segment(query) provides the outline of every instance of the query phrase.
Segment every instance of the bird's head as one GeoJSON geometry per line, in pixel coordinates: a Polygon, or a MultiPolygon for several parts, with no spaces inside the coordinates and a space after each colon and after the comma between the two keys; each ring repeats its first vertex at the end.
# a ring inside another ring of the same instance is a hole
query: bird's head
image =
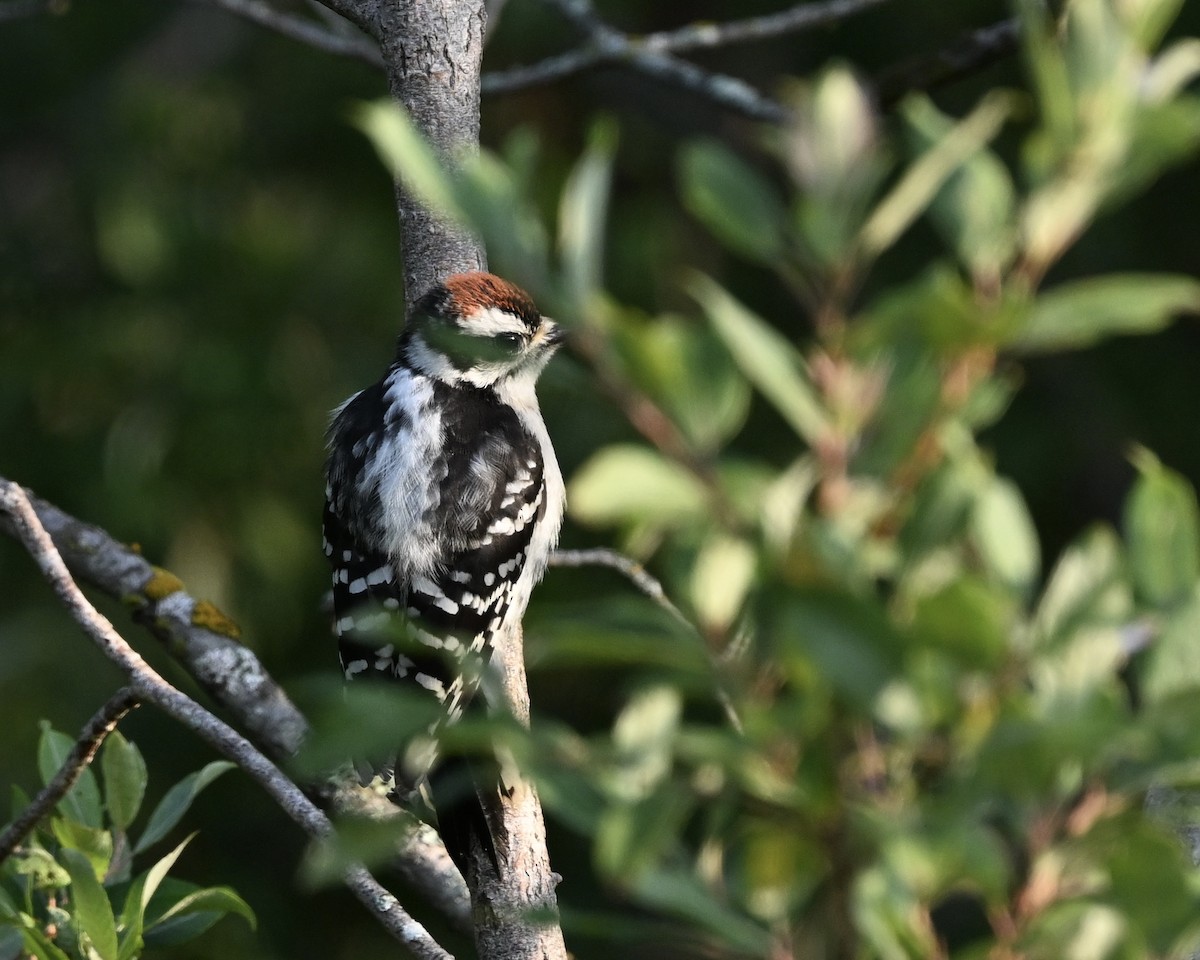
{"type": "Polygon", "coordinates": [[[448,383],[497,388],[517,381],[531,386],[562,340],[564,333],[554,321],[541,315],[528,294],[509,282],[486,272],[453,274],[418,300],[412,310],[399,345],[399,356],[415,370],[448,383]]]}

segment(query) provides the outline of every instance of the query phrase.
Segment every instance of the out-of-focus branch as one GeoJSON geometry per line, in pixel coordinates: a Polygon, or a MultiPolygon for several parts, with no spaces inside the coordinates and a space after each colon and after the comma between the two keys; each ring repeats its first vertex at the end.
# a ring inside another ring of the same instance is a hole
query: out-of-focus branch
{"type": "MultiPolygon", "coordinates": [[[[161,640],[171,655],[272,759],[281,761],[297,752],[309,729],[307,721],[251,650],[239,643],[237,625],[210,603],[193,598],[176,576],[151,564],[134,548],[115,540],[101,528],[85,523],[26,491],[25,495],[73,576],[133,608],[133,616],[161,640]]],[[[469,913],[466,890],[441,841],[430,828],[407,832],[396,852],[396,866],[408,882],[459,925],[468,926],[469,913]]],[[[357,796],[361,791],[328,789],[321,795],[321,803],[339,812],[383,820],[403,813],[377,795],[357,796]]],[[[21,535],[15,519],[0,509],[0,531],[19,540],[21,535]]],[[[0,476],[0,489],[13,483],[0,476]]]]}
{"type": "Polygon", "coordinates": [[[965,33],[950,44],[930,55],[906,60],[886,70],[876,78],[875,85],[878,101],[883,108],[889,108],[910,92],[934,89],[974,73],[1014,53],[1019,46],[1020,32],[1019,21],[1015,17],[965,33]]]}
{"type": "Polygon", "coordinates": [[[85,768],[92,762],[105,739],[128,712],[138,705],[138,699],[131,687],[123,687],[106,702],[87,722],[59,770],[21,813],[0,835],[0,862],[4,861],[33,829],[70,790],[78,780],[85,768]]]}
{"type": "MultiPolygon", "coordinates": [[[[79,589],[22,487],[9,481],[0,481],[0,509],[10,518],[22,543],[75,621],[106,656],[127,676],[131,693],[140,701],[151,703],[187,727],[248,773],[306,833],[315,838],[331,837],[334,828],[326,815],[263,754],[238,732],[167,682],[129,645],[108,620],[94,608],[79,589]]],[[[428,933],[362,865],[350,865],[343,874],[344,883],[385,928],[420,960],[451,960],[450,956],[428,933]]]]}

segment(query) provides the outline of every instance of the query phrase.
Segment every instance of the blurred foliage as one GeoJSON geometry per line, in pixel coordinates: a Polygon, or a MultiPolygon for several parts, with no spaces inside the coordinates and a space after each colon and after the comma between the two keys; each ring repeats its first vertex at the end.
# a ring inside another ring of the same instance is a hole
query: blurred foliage
{"type": "MultiPolygon", "coordinates": [[[[526,624],[536,727],[464,723],[448,750],[502,738],[536,777],[547,808],[569,943],[577,956],[1130,957],[1183,955],[1195,930],[1197,878],[1166,825],[1143,812],[1148,785],[1194,785],[1200,660],[1196,654],[1200,452],[1189,420],[1197,332],[1171,320],[1200,308],[1200,251],[1187,212],[1200,202],[1195,12],[1169,0],[1074,0],[1061,30],[1024,2],[1022,58],[879,116],[861,80],[1010,11],[1002,3],[887,4],[828,33],[704,55],[719,68],[773,87],[780,75],[796,121],[769,133],[616,69],[487,105],[484,152],[462,183],[450,184],[390,107],[364,106],[383,94],[381,78],[200,10],[82,1],[64,18],[4,26],[0,247],[0,471],[125,538],[236,616],[271,670],[295,689],[302,675],[332,673],[335,653],[317,604],[325,582],[317,529],[325,411],[382,371],[401,315],[391,184],[358,127],[412,186],[481,229],[495,270],[524,285],[576,334],[572,353],[550,365],[539,392],[571,488],[567,546],[613,543],[649,565],[684,612],[686,625],[607,571],[550,571],[526,624]],[[619,120],[594,121],[593,106],[619,109],[619,120]]],[[[235,801],[192,811],[214,844],[202,874],[238,885],[263,922],[253,942],[238,925],[221,924],[175,956],[350,957],[393,949],[341,892],[280,890],[303,849],[267,801],[241,787],[235,801]]],[[[11,546],[0,548],[0,689],[8,723],[0,776],[18,781],[32,764],[26,717],[80,723],[112,686],[11,546]]],[[[568,34],[534,3],[511,0],[487,51],[489,69],[558,49],[568,34]]],[[[160,717],[132,717],[151,768],[181,776],[208,758],[160,717]]],[[[331,758],[360,742],[356,726],[383,709],[315,697],[313,713],[331,758]]],[[[679,13],[667,5],[612,3],[603,12],[636,32],[671,27],[679,13]]],[[[726,20],[728,5],[705,4],[688,15],[726,20]]],[[[413,722],[400,703],[388,727],[413,722]]]]}
{"type": "MultiPolygon", "coordinates": [[[[169,948],[196,938],[227,914],[241,915],[253,928],[256,919],[250,907],[229,886],[203,887],[167,876],[194,833],[143,872],[134,873],[134,858],[162,840],[183,818],[199,791],[233,765],[223,761],[212,762],[173,786],[151,813],[136,841],[128,832],[139,814],[148,781],[147,766],[137,746],[115,731],[108,736],[99,755],[99,778],[91,767],[84,767],[77,781],[58,803],[56,810],[34,829],[0,868],[0,956],[8,960],[29,956],[50,960],[135,960],[148,948],[169,948]]],[[[44,723],[38,749],[38,765],[45,785],[57,774],[74,746],[71,738],[44,723]]],[[[28,798],[14,787],[15,817],[28,805],[28,798]]]]}

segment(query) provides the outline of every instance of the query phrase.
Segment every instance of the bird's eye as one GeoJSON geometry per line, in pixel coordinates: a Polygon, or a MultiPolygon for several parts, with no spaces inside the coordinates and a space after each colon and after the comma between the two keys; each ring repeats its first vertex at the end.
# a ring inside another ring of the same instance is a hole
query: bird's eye
{"type": "Polygon", "coordinates": [[[494,338],[496,342],[507,349],[515,350],[521,347],[524,343],[524,339],[520,334],[510,332],[498,334],[494,338]]]}

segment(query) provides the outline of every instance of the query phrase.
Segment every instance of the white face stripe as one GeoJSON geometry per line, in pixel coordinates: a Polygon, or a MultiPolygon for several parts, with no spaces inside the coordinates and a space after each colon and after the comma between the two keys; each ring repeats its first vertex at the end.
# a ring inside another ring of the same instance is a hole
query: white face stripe
{"type": "Polygon", "coordinates": [[[515,333],[526,337],[530,336],[530,328],[524,320],[512,313],[492,305],[472,313],[461,321],[462,330],[476,336],[493,336],[506,333],[515,333]]]}

